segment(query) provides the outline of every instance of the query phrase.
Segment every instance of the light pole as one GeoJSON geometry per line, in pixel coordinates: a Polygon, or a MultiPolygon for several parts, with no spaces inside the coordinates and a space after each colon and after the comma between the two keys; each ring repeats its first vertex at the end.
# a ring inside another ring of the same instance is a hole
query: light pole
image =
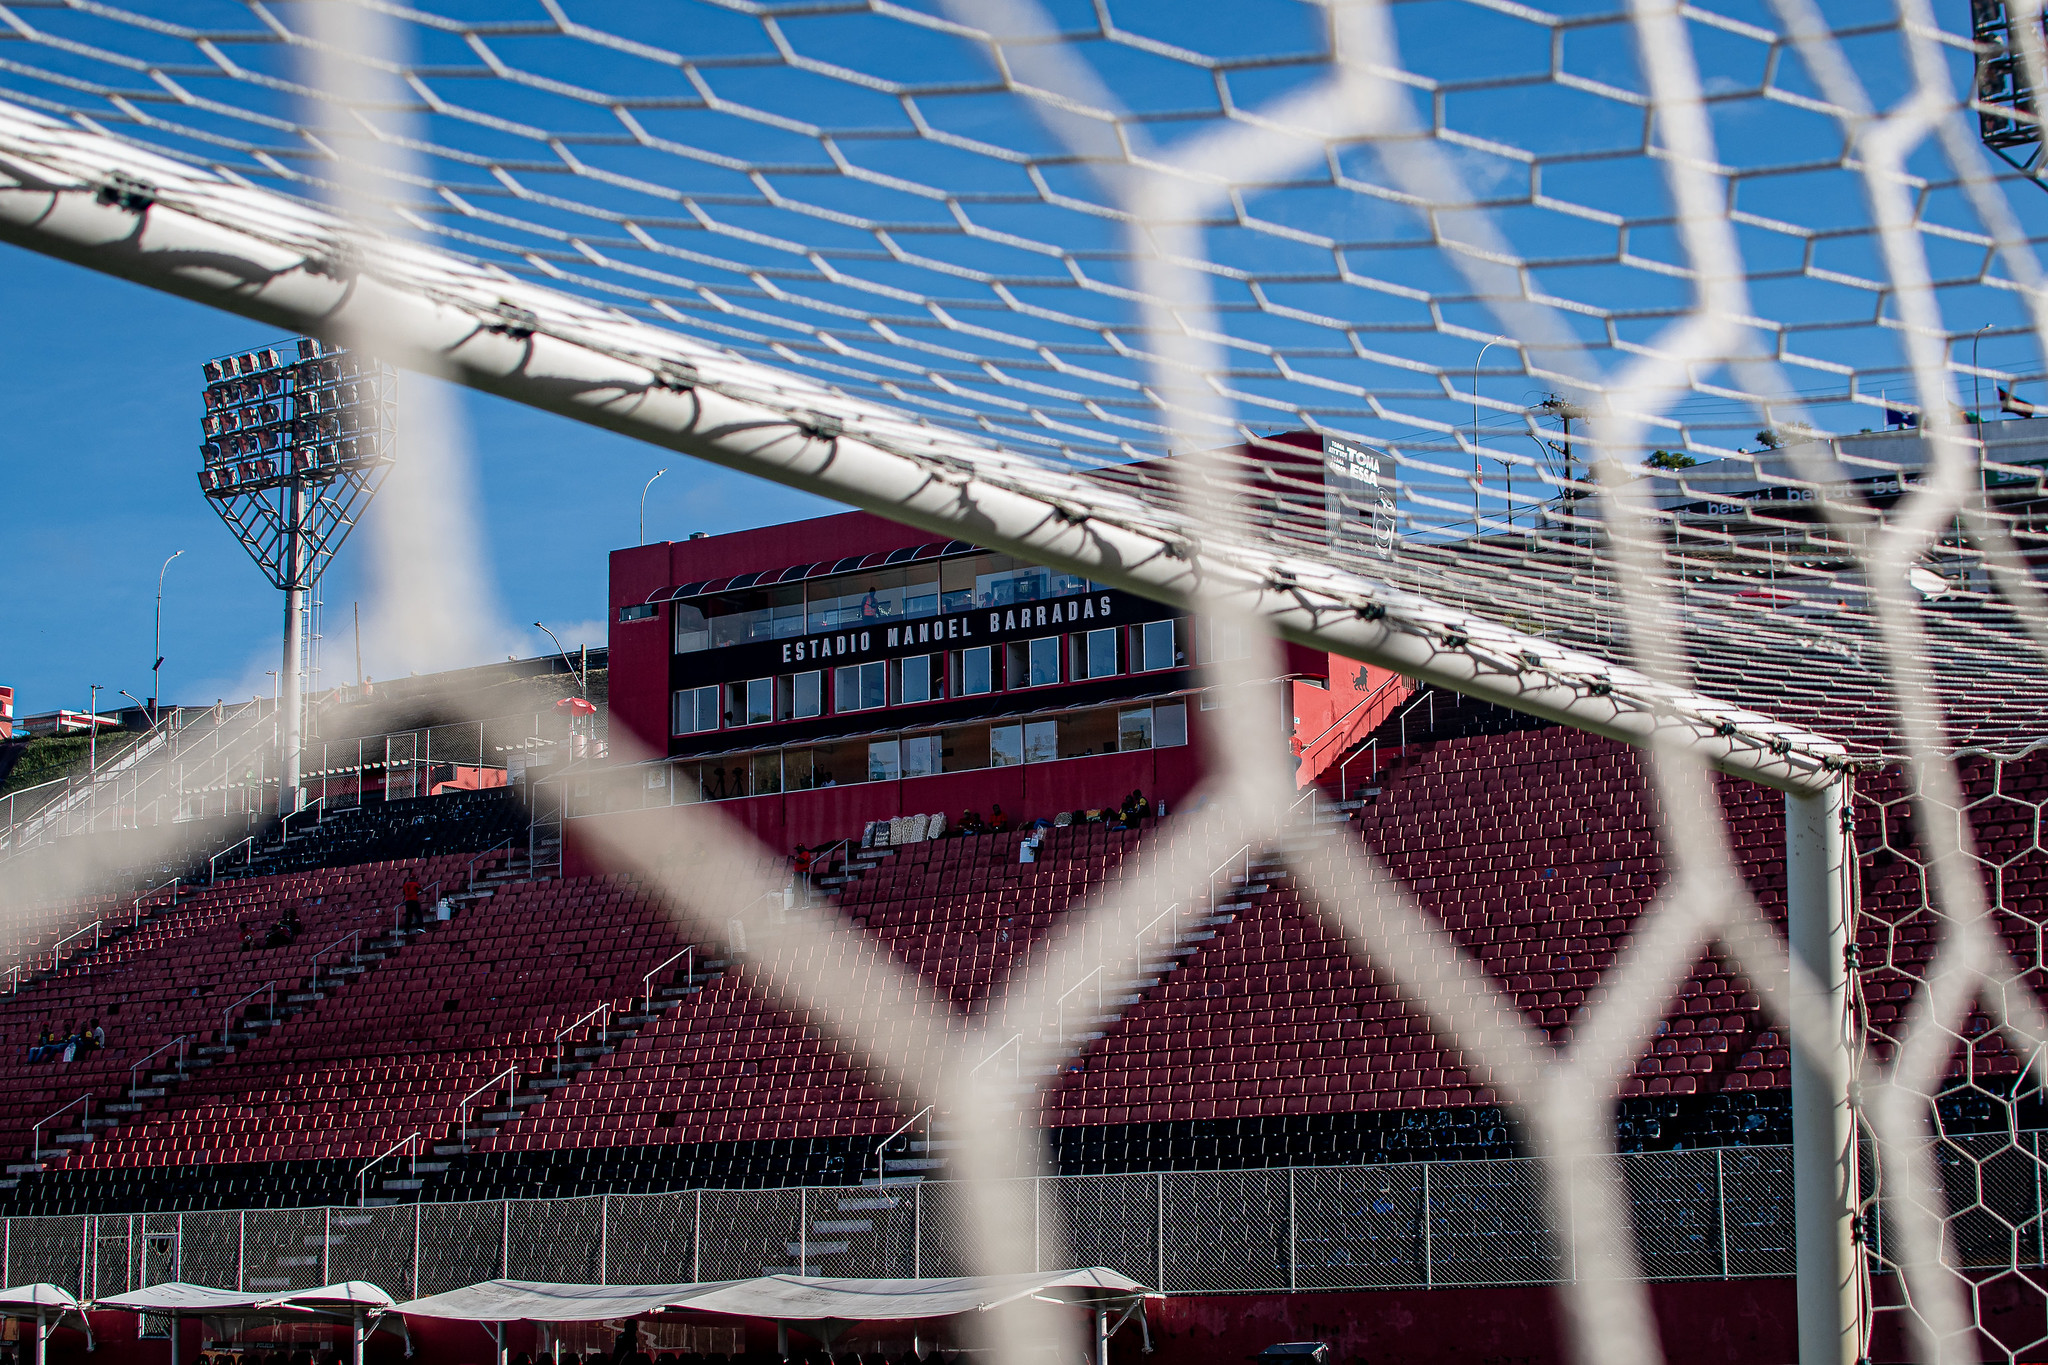
{"type": "Polygon", "coordinates": [[[587,701],[586,675],[579,672],[567,654],[566,649],[552,631],[537,620],[534,624],[536,628],[542,630],[556,645],[559,653],[572,672],[572,676],[576,676],[579,684],[579,694],[587,701]]]}
{"type": "Polygon", "coordinates": [[[653,483],[668,472],[668,467],[662,467],[644,484],[639,506],[639,544],[645,545],[645,503],[648,491],[653,483]]]}
{"type": "Polygon", "coordinates": [[[164,576],[170,563],[176,558],[182,555],[183,551],[179,550],[167,557],[160,568],[155,608],[155,646],[153,652],[154,662],[152,668],[152,694],[149,706],[145,709],[149,712],[153,727],[160,702],[160,669],[164,660],[161,648],[161,623],[164,576]]]}
{"type": "MultiPolygon", "coordinates": [[[[1481,526],[1480,487],[1483,477],[1480,454],[1478,385],[1480,372],[1486,352],[1493,344],[1498,344],[1507,338],[1498,336],[1483,345],[1474,365],[1472,393],[1472,441],[1474,452],[1474,490],[1475,538],[1479,535],[1481,526]]],[[[1510,500],[1509,515],[1512,522],[1513,507],[1510,500]]]]}
{"type": "Polygon", "coordinates": [[[1980,442],[1982,437],[1981,396],[1981,374],[1978,367],[1978,345],[1983,331],[1996,324],[1986,324],[1973,333],[1972,341],[1973,397],[1972,413],[1980,442]]]}
{"type": "Polygon", "coordinates": [[[102,689],[102,685],[90,685],[89,720],[89,780],[96,772],[96,747],[98,723],[97,702],[97,692],[102,689]]]}

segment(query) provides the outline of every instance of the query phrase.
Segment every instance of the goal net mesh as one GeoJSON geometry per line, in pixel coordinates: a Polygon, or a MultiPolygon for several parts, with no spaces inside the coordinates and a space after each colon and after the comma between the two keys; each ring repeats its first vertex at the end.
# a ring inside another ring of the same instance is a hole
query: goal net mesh
{"type": "MultiPolygon", "coordinates": [[[[2039,1111],[2034,1101],[2043,915],[2036,745],[2048,732],[2048,620],[2037,587],[2048,436],[2035,435],[2048,301],[2034,240],[2048,198],[1979,140],[2026,146],[2043,59],[2038,5],[1976,0],[2009,47],[1974,46],[1960,5],[1799,1],[1542,9],[1472,0],[1204,6],[976,0],[899,4],[156,4],[49,2],[0,6],[0,158],[13,200],[83,191],[103,209],[183,217],[241,235],[270,270],[369,278],[501,337],[556,341],[680,388],[779,413],[809,441],[864,443],[945,487],[1026,499],[1198,566],[1180,596],[1221,622],[1322,639],[1275,603],[1291,594],[1358,621],[1397,620],[1433,654],[1536,687],[1545,680],[1810,760],[1790,784],[1852,780],[1849,1005],[1864,1148],[1860,1335],[1935,1355],[2020,1359],[2042,1339],[2039,1111]]],[[[1299,876],[1355,946],[1437,944],[1388,968],[1556,1157],[1577,1228],[1612,1232],[1615,1180],[1571,1174],[1612,1147],[1572,1113],[1629,1074],[1699,952],[1715,944],[1754,982],[1785,978],[1785,943],[1743,884],[1699,748],[1664,743],[1650,763],[1672,870],[1627,956],[1557,1048],[1357,846],[1297,855],[1299,876]]],[[[1287,842],[1284,759],[1245,707],[1221,707],[1219,799],[1020,986],[1004,1009],[1029,1020],[1185,887],[1200,850],[1287,842]]],[[[944,1096],[1001,1035],[975,1035],[925,1072],[835,982],[778,964],[785,989],[846,1017],[863,1054],[944,1096]]],[[[1583,1360],[1654,1350],[1642,1295],[1582,1293],[1566,1317],[1583,1360]]],[[[279,308],[217,281],[149,275],[113,239],[61,254],[275,319],[279,308]]],[[[1259,650],[1212,666],[1221,688],[1273,676],[1275,659],[1259,650]]],[[[1633,1279],[1618,1240],[1577,1265],[1593,1286],[1633,1279]]],[[[847,499],[909,514],[924,487],[854,487],[847,499]]],[[[723,926],[690,878],[670,878],[679,906],[723,926]]],[[[678,809],[678,836],[715,843],[715,816],[678,809]]],[[[1115,576],[1097,541],[1063,562],[1115,576]]],[[[342,341],[402,353],[368,321],[342,341]]],[[[515,374],[492,388],[561,408],[515,374]]],[[[631,431],[632,419],[592,403],[583,415],[631,431]]],[[[739,891],[771,874],[734,862],[739,891]]]]}

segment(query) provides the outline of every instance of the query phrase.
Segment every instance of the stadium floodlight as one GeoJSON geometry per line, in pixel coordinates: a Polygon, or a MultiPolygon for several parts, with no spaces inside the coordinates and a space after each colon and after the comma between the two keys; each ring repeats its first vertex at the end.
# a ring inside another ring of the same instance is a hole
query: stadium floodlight
{"type": "Polygon", "coordinates": [[[284,597],[278,809],[281,816],[298,809],[308,595],[364,513],[395,460],[396,373],[381,362],[302,337],[251,352],[203,362],[205,402],[199,483],[209,503],[284,597]]]}

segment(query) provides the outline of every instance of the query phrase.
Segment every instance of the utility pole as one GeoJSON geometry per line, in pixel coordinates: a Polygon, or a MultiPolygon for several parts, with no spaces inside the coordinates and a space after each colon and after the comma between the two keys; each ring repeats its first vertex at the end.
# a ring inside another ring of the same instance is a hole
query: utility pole
{"type": "Polygon", "coordinates": [[[160,708],[160,671],[164,658],[162,650],[161,634],[164,575],[173,560],[182,555],[183,551],[179,549],[167,557],[160,568],[155,604],[155,622],[151,694],[148,710],[154,726],[160,708]]]}

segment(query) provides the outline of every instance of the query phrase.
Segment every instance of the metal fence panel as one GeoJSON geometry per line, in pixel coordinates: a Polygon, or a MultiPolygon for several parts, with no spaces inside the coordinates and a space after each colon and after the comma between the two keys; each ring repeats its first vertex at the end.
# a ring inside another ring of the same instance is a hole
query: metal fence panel
{"type": "Polygon", "coordinates": [[[1427,1283],[1422,1195],[1423,1167],[1405,1163],[1374,1166],[1302,1169],[1295,1172],[1293,1199],[1295,1211],[1293,1246],[1296,1288],[1311,1289],[1415,1287],[1427,1283]]]}
{"type": "Polygon", "coordinates": [[[1716,1151],[1652,1153],[1622,1158],[1621,1165],[1631,1209],[1640,1265],[1646,1277],[1658,1279],[1713,1278],[1723,1274],[1722,1213],[1719,1191],[1721,1173],[1716,1151]]]}
{"type": "Polygon", "coordinates": [[[695,1213],[697,1195],[688,1192],[647,1195],[614,1195],[605,1197],[604,1282],[612,1284],[671,1284],[696,1280],[695,1213]]]}
{"type": "Polygon", "coordinates": [[[1163,1235],[1162,1287],[1176,1293],[1285,1288],[1289,1278],[1288,1170],[1280,1169],[1168,1174],[1162,1177],[1163,1235]]]}
{"type": "Polygon", "coordinates": [[[1430,1282],[1433,1286],[1545,1283],[1566,1279],[1571,1270],[1546,1215],[1543,1165],[1535,1159],[1431,1163],[1426,1167],[1427,1193],[1425,1226],[1430,1282]]]}
{"type": "Polygon", "coordinates": [[[93,1281],[89,1291],[95,1297],[107,1297],[128,1292],[135,1287],[135,1216],[124,1214],[98,1216],[92,1219],[93,1255],[93,1281]]]}
{"type": "Polygon", "coordinates": [[[241,1288],[241,1230],[243,1214],[234,1212],[198,1212],[179,1215],[177,1258],[179,1277],[189,1282],[217,1288],[236,1289],[241,1288]]]}
{"type": "Polygon", "coordinates": [[[604,1199],[600,1196],[578,1198],[512,1201],[509,1210],[506,1277],[553,1283],[599,1283],[604,1237],[604,1199]]]}
{"type": "Polygon", "coordinates": [[[324,1275],[327,1231],[325,1209],[252,1210],[243,1215],[242,1263],[242,1289],[257,1291],[280,1291],[315,1287],[325,1282],[324,1275]]]}
{"type": "Polygon", "coordinates": [[[820,1187],[805,1191],[807,1233],[805,1251],[816,1274],[864,1278],[913,1277],[917,1248],[918,1218],[915,1186],[849,1187],[820,1187]]]}
{"type": "Polygon", "coordinates": [[[1159,1264],[1158,1183],[1155,1177],[1139,1175],[1054,1176],[1041,1183],[1041,1224],[1058,1228],[1069,1266],[1105,1266],[1145,1283],[1151,1283],[1159,1264]]]}
{"type": "Polygon", "coordinates": [[[427,1204],[419,1206],[420,1239],[417,1293],[422,1296],[444,1292],[502,1276],[506,1205],[498,1201],[483,1203],[427,1204]]]}
{"type": "Polygon", "coordinates": [[[915,1188],[919,1223],[918,1274],[924,1277],[943,1277],[973,1274],[977,1267],[975,1227],[994,1208],[994,1215],[1028,1231],[1037,1227],[1037,1207],[1032,1180],[1009,1181],[984,1192],[981,1201],[970,1201],[965,1185],[955,1182],[923,1182],[915,1188]]]}
{"type": "Polygon", "coordinates": [[[329,1220],[328,1278],[332,1281],[362,1280],[379,1285],[398,1299],[415,1296],[414,1277],[415,1239],[421,1206],[406,1205],[374,1208],[332,1209],[329,1220]]]}
{"type": "Polygon", "coordinates": [[[48,1282],[80,1297],[89,1292],[83,1282],[86,1220],[79,1217],[21,1217],[10,1220],[8,1243],[8,1279],[13,1284],[48,1282]]]}
{"type": "Polygon", "coordinates": [[[1728,1249],[1728,1274],[1735,1277],[1792,1275],[1794,1269],[1792,1164],[1790,1147],[1721,1148],[1721,1191],[1728,1249]]]}
{"type": "Polygon", "coordinates": [[[803,1220],[804,1202],[800,1189],[705,1191],[702,1198],[698,1278],[705,1281],[748,1278],[791,1269],[798,1265],[800,1245],[806,1240],[803,1220]]]}

